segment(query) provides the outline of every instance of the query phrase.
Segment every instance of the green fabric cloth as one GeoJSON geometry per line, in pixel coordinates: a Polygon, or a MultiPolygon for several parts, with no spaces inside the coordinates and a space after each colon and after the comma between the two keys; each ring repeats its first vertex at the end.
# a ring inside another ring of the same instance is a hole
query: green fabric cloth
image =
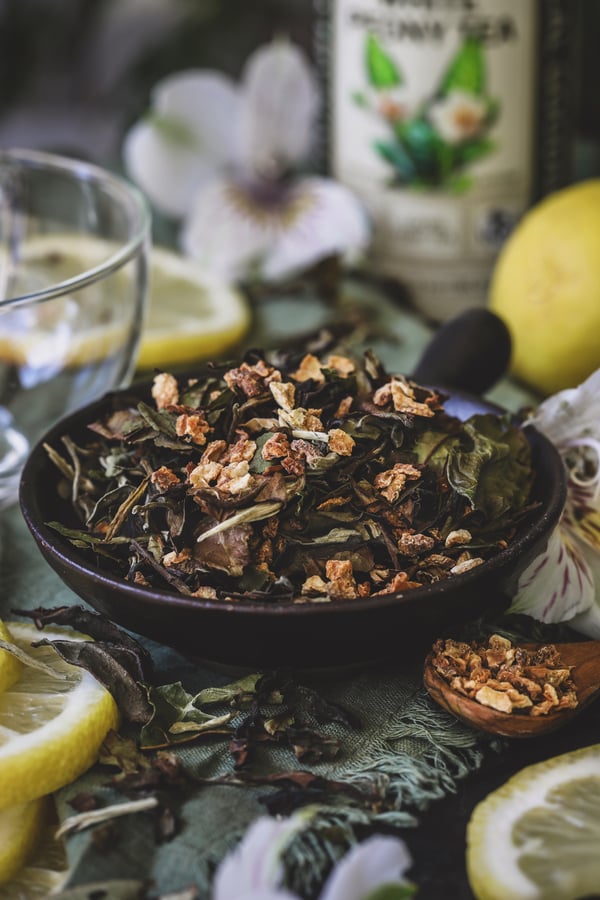
{"type": "MultiPolygon", "coordinates": [[[[330,779],[349,781],[380,796],[387,808],[381,812],[353,807],[339,799],[316,816],[313,829],[315,835],[331,826],[331,815],[343,833],[336,852],[343,852],[359,827],[384,825],[409,826],[417,821],[419,809],[457,789],[458,781],[481,762],[483,747],[474,734],[432,704],[421,685],[419,669],[405,671],[400,661],[345,674],[336,673],[311,684],[323,697],[354,713],[361,723],[357,730],[334,724],[319,727],[321,732],[340,740],[340,755],[332,762],[304,766],[287,747],[262,750],[251,770],[259,774],[304,769],[330,779]]],[[[157,843],[155,815],[143,812],[115,820],[108,848],[94,841],[90,829],[69,837],[70,886],[114,879],[151,879],[161,894],[196,883],[202,896],[208,896],[211,870],[253,819],[266,812],[259,799],[274,788],[199,784],[194,781],[233,773],[233,763],[225,740],[206,738],[177,750],[191,781],[182,792],[175,789],[168,795],[183,825],[175,838],[167,843],[157,843]]],[[[81,602],[44,563],[16,508],[3,518],[4,580],[0,617],[10,620],[13,610],[81,602]]],[[[233,677],[202,668],[168,648],[143,640],[155,660],[157,684],[181,681],[190,692],[231,681],[233,677]]],[[[60,818],[74,814],[68,802],[83,791],[100,796],[104,806],[125,800],[105,784],[115,770],[99,765],[57,795],[60,818]]],[[[295,878],[319,879],[330,864],[337,847],[322,846],[311,873],[297,872],[295,878]]],[[[300,684],[306,680],[302,673],[295,673],[300,684]]]]}
{"type": "MultiPolygon", "coordinates": [[[[324,876],[330,865],[366,827],[406,826],[418,822],[419,809],[457,789],[460,779],[480,764],[486,744],[434,705],[424,692],[419,666],[407,669],[399,662],[323,677],[314,686],[325,697],[354,712],[362,724],[359,731],[335,724],[319,728],[340,741],[340,755],[332,762],[304,766],[288,749],[265,747],[251,769],[260,773],[301,769],[368,788],[383,802],[362,809],[339,797],[324,805],[288,860],[289,884],[307,895],[324,876]]],[[[112,881],[111,896],[135,897],[141,882],[152,882],[157,893],[173,892],[195,883],[202,898],[210,895],[210,878],[215,865],[254,819],[266,811],[259,800],[274,788],[204,784],[197,781],[233,772],[233,765],[225,740],[206,737],[177,751],[191,780],[185,789],[171,791],[169,802],[175,806],[180,825],[177,835],[168,842],[157,842],[155,813],[143,812],[114,820],[111,840],[105,845],[89,829],[68,838],[69,887],[112,881]],[[117,880],[124,880],[121,893],[117,892],[117,880]]],[[[2,515],[2,543],[0,617],[10,620],[14,608],[50,607],[81,602],[47,566],[29,534],[17,507],[2,515]]],[[[366,302],[372,333],[365,338],[391,370],[411,372],[430,331],[418,320],[377,296],[363,298],[363,312],[366,302]]],[[[268,329],[270,345],[321,324],[322,309],[303,300],[263,305],[258,312],[257,336],[268,329]]],[[[229,676],[202,668],[168,648],[143,640],[155,659],[157,684],[181,681],[189,692],[233,680],[229,676]]],[[[106,804],[124,799],[105,785],[112,771],[97,765],[77,782],[57,794],[60,818],[73,814],[68,801],[84,790],[100,795],[106,804]]],[[[506,382],[492,393],[493,398],[515,409],[527,400],[525,395],[506,382]]]]}

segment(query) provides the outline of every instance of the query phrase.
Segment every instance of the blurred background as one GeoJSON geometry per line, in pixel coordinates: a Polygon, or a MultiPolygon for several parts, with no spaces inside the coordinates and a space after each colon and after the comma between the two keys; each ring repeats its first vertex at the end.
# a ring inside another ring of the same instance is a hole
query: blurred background
{"type": "MultiPolygon", "coordinates": [[[[45,149],[85,158],[113,168],[121,168],[120,147],[125,129],[146,110],[152,86],[164,75],[187,67],[217,68],[237,77],[246,58],[258,44],[284,33],[312,54],[314,46],[313,0],[108,0],[0,0],[0,145],[45,149]]],[[[600,174],[600,98],[597,87],[600,64],[596,46],[600,31],[600,2],[596,0],[571,0],[578,9],[576,70],[575,75],[574,179],[600,174]]]]}
{"type": "Polygon", "coordinates": [[[311,0],[169,0],[0,0],[0,146],[24,146],[69,154],[112,167],[120,166],[120,145],[126,128],[147,109],[151,89],[162,76],[189,67],[216,68],[236,77],[253,48],[282,33],[309,50],[312,30],[311,0]]]}

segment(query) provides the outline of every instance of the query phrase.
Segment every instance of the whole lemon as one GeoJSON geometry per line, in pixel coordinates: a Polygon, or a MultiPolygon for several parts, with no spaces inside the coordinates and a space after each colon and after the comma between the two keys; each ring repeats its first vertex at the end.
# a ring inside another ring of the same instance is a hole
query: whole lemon
{"type": "Polygon", "coordinates": [[[519,223],[502,249],[493,272],[490,288],[490,307],[508,325],[513,344],[511,371],[515,377],[545,395],[570,387],[575,387],[600,366],[600,179],[590,179],[555,192],[533,207],[519,223]]]}

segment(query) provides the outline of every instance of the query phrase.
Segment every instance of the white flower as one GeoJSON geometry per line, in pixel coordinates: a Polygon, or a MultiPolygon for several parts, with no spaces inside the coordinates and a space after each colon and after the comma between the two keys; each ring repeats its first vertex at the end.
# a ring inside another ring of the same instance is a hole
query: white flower
{"type": "Polygon", "coordinates": [[[560,522],[550,539],[546,551],[533,561],[520,578],[517,594],[510,611],[526,613],[541,621],[552,622],[568,621],[570,626],[594,638],[600,638],[600,369],[577,388],[562,391],[545,400],[528,421],[552,441],[562,456],[568,472],[567,500],[560,522]]]}
{"type": "Polygon", "coordinates": [[[408,886],[403,876],[413,862],[404,843],[395,837],[373,836],[350,850],[342,860],[333,869],[320,896],[320,900],[365,900],[378,889],[387,886],[408,886]]]}
{"type": "Polygon", "coordinates": [[[283,874],[281,854],[287,844],[303,824],[303,820],[297,816],[279,821],[269,817],[261,817],[253,823],[238,846],[221,863],[217,869],[213,884],[213,900],[250,900],[254,897],[264,900],[297,900],[290,893],[277,889],[283,874]]]}
{"type": "Polygon", "coordinates": [[[433,104],[429,111],[429,118],[439,134],[446,143],[453,145],[478,136],[481,131],[487,115],[487,106],[483,99],[469,92],[462,90],[453,90],[445,97],[433,104]]]}
{"type": "MultiPolygon", "coordinates": [[[[213,900],[300,900],[297,896],[280,887],[283,874],[281,855],[293,837],[305,824],[312,813],[305,811],[283,820],[278,821],[264,816],[253,823],[236,849],[223,860],[216,871],[213,887],[213,900]]],[[[407,849],[401,840],[389,837],[375,836],[352,848],[333,869],[324,886],[319,900],[366,900],[379,888],[386,887],[402,889],[398,896],[408,896],[412,887],[402,877],[412,862],[407,849]]]]}
{"type": "Polygon", "coordinates": [[[322,177],[301,177],[294,173],[309,160],[320,99],[313,74],[300,50],[285,40],[258,49],[248,60],[239,86],[221,73],[201,70],[178,73],[167,78],[154,89],[151,115],[134,125],[124,140],[124,158],[128,171],[159,211],[184,221],[180,240],[184,251],[228,279],[237,279],[254,273],[271,280],[292,273],[333,254],[356,254],[364,251],[370,235],[366,213],[346,187],[322,177]]]}

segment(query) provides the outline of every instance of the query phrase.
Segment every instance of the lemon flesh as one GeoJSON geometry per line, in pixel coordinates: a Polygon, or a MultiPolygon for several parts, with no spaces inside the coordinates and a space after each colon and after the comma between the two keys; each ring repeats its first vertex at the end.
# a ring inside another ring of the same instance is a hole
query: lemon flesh
{"type": "Polygon", "coordinates": [[[570,900],[597,894],[600,886],[600,815],[600,745],[593,745],[525,768],[491,794],[475,808],[467,829],[467,870],[472,889],[478,900],[570,900]]]}
{"type": "MultiPolygon", "coordinates": [[[[87,671],[64,662],[51,646],[31,647],[31,643],[42,636],[32,624],[8,623],[11,640],[29,654],[52,668],[60,677],[55,677],[24,664],[20,678],[0,695],[0,810],[23,803],[50,793],[71,782],[95,762],[101,744],[108,731],[118,726],[118,711],[112,695],[87,671]]],[[[59,633],[45,632],[43,637],[57,637],[59,633]]],[[[74,638],[72,634],[61,632],[60,637],[74,638]]]]}
{"type": "MultiPolygon", "coordinates": [[[[65,285],[65,294],[40,304],[18,307],[4,315],[0,321],[0,360],[21,367],[56,366],[59,359],[63,368],[87,365],[127,347],[134,313],[131,300],[136,290],[132,282],[138,275],[132,262],[107,277],[76,291],[69,291],[69,282],[106,264],[121,248],[114,242],[93,236],[60,232],[29,238],[20,249],[21,265],[10,291],[14,296],[27,294],[57,284],[65,285]]],[[[164,248],[154,247],[150,252],[149,294],[142,329],[137,363],[140,369],[168,368],[219,355],[239,341],[249,328],[251,320],[249,303],[240,291],[209,274],[195,261],[164,248]]]]}
{"type": "MultiPolygon", "coordinates": [[[[18,659],[6,650],[0,649],[0,693],[17,681],[22,671],[22,665],[18,659]]],[[[0,619],[0,640],[10,642],[11,638],[10,633],[4,624],[0,619]]]]}
{"type": "Polygon", "coordinates": [[[45,799],[39,799],[0,811],[0,885],[12,878],[21,868],[30,854],[41,832],[44,823],[45,799]]]}
{"type": "Polygon", "coordinates": [[[132,262],[107,277],[94,280],[93,272],[115,257],[120,248],[116,242],[77,233],[59,232],[27,238],[19,249],[20,264],[10,289],[13,296],[24,296],[59,284],[64,286],[64,294],[40,303],[21,305],[7,311],[0,319],[0,360],[18,367],[29,366],[35,369],[54,366],[73,367],[95,363],[116,352],[127,350],[135,314],[131,298],[136,295],[133,279],[137,276],[132,262]],[[90,283],[74,291],[73,282],[85,273],[90,275],[90,283]]]}
{"type": "MultiPolygon", "coordinates": [[[[68,867],[64,845],[53,838],[51,826],[46,826],[33,851],[25,863],[9,881],[0,884],[0,900],[45,900],[54,892],[58,891],[64,884],[68,875],[68,867]]],[[[44,816],[42,824],[46,824],[44,816]]]]}
{"type": "Polygon", "coordinates": [[[251,320],[249,304],[239,291],[206,273],[198,263],[162,248],[154,247],[151,254],[150,293],[137,364],[140,369],[164,369],[218,356],[238,342],[248,330],[251,320]]]}
{"type": "Polygon", "coordinates": [[[600,366],[600,179],[592,179],[556,192],[535,206],[520,222],[503,248],[495,266],[490,287],[490,306],[506,323],[511,333],[513,348],[511,367],[514,376],[544,395],[578,385],[600,366]]]}

